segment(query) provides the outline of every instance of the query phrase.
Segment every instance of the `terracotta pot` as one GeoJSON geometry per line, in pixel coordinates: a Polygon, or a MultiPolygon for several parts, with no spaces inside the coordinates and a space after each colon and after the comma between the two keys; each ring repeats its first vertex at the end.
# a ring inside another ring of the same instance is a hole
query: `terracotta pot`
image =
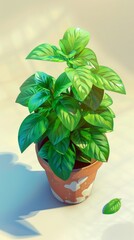
{"type": "Polygon", "coordinates": [[[93,163],[85,167],[78,168],[73,170],[68,180],[65,181],[56,176],[51,169],[46,161],[38,156],[38,149],[36,144],[36,151],[39,162],[41,166],[45,169],[47,176],[53,195],[60,201],[65,203],[74,204],[79,203],[85,200],[91,194],[92,186],[94,182],[96,175],[97,171],[102,164],[101,162],[96,161],[93,163]]]}

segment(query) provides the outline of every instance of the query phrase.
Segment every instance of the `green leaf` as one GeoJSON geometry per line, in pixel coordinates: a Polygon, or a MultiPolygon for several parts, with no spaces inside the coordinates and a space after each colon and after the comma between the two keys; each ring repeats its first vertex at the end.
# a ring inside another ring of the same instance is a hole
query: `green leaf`
{"type": "Polygon", "coordinates": [[[72,50],[71,53],[66,57],[69,59],[73,58],[77,53],[76,50],[72,50]]]}
{"type": "Polygon", "coordinates": [[[91,163],[91,158],[89,157],[85,154],[81,152],[78,156],[77,160],[81,162],[87,163],[91,163]]]}
{"type": "Polygon", "coordinates": [[[24,82],[20,87],[20,89],[21,91],[26,90],[29,88],[35,87],[36,85],[35,78],[35,74],[32,75],[26,80],[24,82]]]}
{"type": "Polygon", "coordinates": [[[86,98],[83,103],[87,105],[87,106],[93,110],[95,110],[99,107],[101,103],[103,98],[104,90],[96,87],[96,86],[93,85],[91,90],[89,94],[86,98]]]}
{"type": "Polygon", "coordinates": [[[117,212],[117,210],[118,212],[121,207],[121,199],[117,198],[116,198],[114,199],[113,199],[106,204],[103,208],[102,213],[105,214],[112,214],[117,212]]]}
{"type": "Polygon", "coordinates": [[[80,101],[83,101],[88,95],[91,90],[92,87],[92,83],[89,79],[88,73],[90,72],[87,71],[87,67],[78,67],[77,69],[69,68],[66,69],[66,72],[69,79],[70,79],[75,90],[76,91],[73,91],[77,98],[79,98],[80,101]]]}
{"type": "Polygon", "coordinates": [[[22,152],[33,142],[34,142],[42,136],[45,132],[48,126],[48,120],[44,117],[37,113],[33,113],[25,118],[21,125],[19,129],[18,140],[21,152],[22,152]]]}
{"type": "Polygon", "coordinates": [[[40,88],[46,88],[51,89],[53,87],[53,83],[54,79],[53,77],[43,72],[41,72],[37,71],[36,73],[31,76],[21,85],[20,90],[23,91],[27,90],[28,88],[32,88],[33,86],[33,88],[38,86],[40,88]]]}
{"type": "Polygon", "coordinates": [[[49,149],[52,145],[50,141],[47,141],[41,148],[38,153],[39,156],[43,159],[48,160],[48,153],[49,149]]]}
{"type": "Polygon", "coordinates": [[[82,135],[80,130],[79,129],[74,131],[73,131],[71,135],[71,139],[74,144],[81,149],[85,149],[88,145],[88,141],[89,141],[90,141],[91,137],[90,135],[88,140],[87,142],[87,138],[86,140],[85,136],[82,135]]]}
{"type": "Polygon", "coordinates": [[[118,76],[116,72],[115,72],[111,69],[107,67],[104,66],[100,66],[98,70],[97,71],[93,69],[92,72],[92,80],[93,84],[100,88],[111,91],[121,93],[121,94],[125,94],[126,92],[122,81],[119,76],[118,76]]]}
{"type": "Polygon", "coordinates": [[[105,93],[103,97],[102,101],[100,105],[100,107],[110,107],[108,106],[112,105],[113,101],[111,97],[106,93],[105,93]]]}
{"type": "Polygon", "coordinates": [[[101,127],[90,125],[89,128],[90,126],[90,130],[92,133],[96,132],[105,133],[113,131],[114,130],[111,130],[101,127]]]}
{"type": "Polygon", "coordinates": [[[50,102],[46,101],[47,102],[43,103],[43,105],[36,109],[36,113],[37,112],[44,115],[45,116],[49,116],[50,111],[51,113],[52,108],[52,104],[50,102]]]}
{"type": "Polygon", "coordinates": [[[51,168],[56,175],[60,178],[64,180],[67,180],[69,178],[74,166],[75,162],[75,153],[70,149],[72,148],[68,148],[68,149],[64,155],[57,152],[58,151],[49,150],[48,157],[49,155],[49,157],[48,161],[51,168]]]}
{"type": "Polygon", "coordinates": [[[78,102],[74,99],[70,97],[66,97],[68,96],[65,97],[59,101],[57,105],[56,106],[56,112],[58,117],[65,127],[71,131],[74,130],[78,123],[79,123],[81,116],[78,102]]]}
{"type": "Polygon", "coordinates": [[[37,143],[38,144],[40,142],[45,141],[43,140],[47,137],[46,130],[43,135],[42,135],[38,138],[34,140],[35,145],[37,143]]]}
{"type": "Polygon", "coordinates": [[[83,116],[86,121],[94,126],[102,127],[109,130],[113,130],[113,117],[110,111],[108,111],[110,110],[105,108],[101,110],[99,108],[98,111],[94,112],[95,111],[89,111],[84,113],[84,116],[83,116]]]}
{"type": "Polygon", "coordinates": [[[77,55],[72,59],[69,60],[70,63],[76,66],[88,65],[93,66],[96,68],[98,68],[98,63],[97,58],[95,54],[91,49],[87,48],[84,49],[77,55]]]}
{"type": "Polygon", "coordinates": [[[87,156],[89,152],[90,153],[90,157],[102,162],[106,162],[108,160],[109,154],[109,145],[107,139],[105,135],[99,132],[93,132],[95,133],[91,133],[91,140],[88,146],[85,150],[86,150],[85,153],[87,156]]]}
{"type": "Polygon", "coordinates": [[[65,33],[62,39],[59,42],[59,46],[60,44],[61,49],[64,53],[68,55],[69,54],[74,50],[78,53],[77,54],[79,53],[85,48],[89,41],[89,33],[86,31],[79,28],[69,28],[65,33]]]}
{"type": "Polygon", "coordinates": [[[70,140],[70,138],[64,138],[64,139],[55,145],[54,146],[55,150],[59,153],[61,154],[65,154],[65,153],[67,150],[69,146],[70,140]]]}
{"type": "Polygon", "coordinates": [[[44,103],[50,98],[50,92],[49,90],[44,88],[44,89],[34,94],[30,99],[28,103],[28,107],[30,112],[34,111],[44,103]]]}
{"type": "Polygon", "coordinates": [[[23,89],[23,91],[19,93],[19,94],[16,100],[16,103],[18,103],[24,106],[28,106],[29,101],[32,96],[38,92],[38,87],[36,86],[32,87],[23,89]]]}
{"type": "Polygon", "coordinates": [[[36,72],[35,74],[31,76],[22,84],[20,88],[21,92],[18,96],[16,100],[16,102],[17,102],[25,106],[28,106],[29,104],[29,108],[30,112],[34,111],[37,108],[48,99],[48,95],[50,95],[50,93],[49,89],[51,90],[53,87],[54,78],[51,76],[43,72],[36,72]],[[30,99],[30,104],[29,102],[30,99]]]}
{"type": "Polygon", "coordinates": [[[95,159],[102,162],[106,162],[108,158],[109,154],[109,145],[107,139],[105,135],[101,133],[96,131],[97,132],[91,132],[87,130],[78,130],[74,131],[71,137],[71,139],[76,146],[85,154],[91,158],[95,159]],[[76,136],[76,131],[79,132],[80,136],[78,139],[76,136]]]}
{"type": "Polygon", "coordinates": [[[52,144],[55,145],[57,144],[65,138],[69,136],[70,135],[70,131],[65,127],[58,117],[57,118],[53,118],[51,122],[49,122],[49,126],[47,132],[48,137],[52,144]]]}
{"type": "Polygon", "coordinates": [[[42,44],[34,48],[29,54],[26,58],[27,59],[41,60],[46,61],[58,62],[62,62],[66,60],[65,59],[63,56],[61,51],[55,46],[49,44],[43,43],[45,44],[42,44]]]}
{"type": "MultiPolygon", "coordinates": [[[[87,126],[87,122],[82,118],[81,118],[76,128],[76,129],[83,128],[83,127],[86,123],[87,126]]],[[[89,124],[88,123],[88,125],[89,125],[89,124]]]]}
{"type": "Polygon", "coordinates": [[[38,85],[43,86],[41,87],[46,88],[50,90],[51,90],[52,86],[53,88],[53,84],[54,78],[53,77],[43,72],[39,72],[39,71],[35,73],[35,83],[38,85]]]}
{"type": "Polygon", "coordinates": [[[114,112],[113,111],[109,106],[108,109],[110,112],[113,118],[115,118],[116,117],[114,112]]]}
{"type": "Polygon", "coordinates": [[[57,79],[55,83],[55,87],[54,94],[55,97],[59,95],[59,94],[63,92],[72,85],[72,84],[68,77],[66,73],[65,72],[61,74],[57,79]]]}

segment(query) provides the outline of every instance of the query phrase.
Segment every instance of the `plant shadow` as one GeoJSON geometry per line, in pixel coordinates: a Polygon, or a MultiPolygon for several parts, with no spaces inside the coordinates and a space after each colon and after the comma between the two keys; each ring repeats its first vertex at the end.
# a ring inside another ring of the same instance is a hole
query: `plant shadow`
{"type": "Polygon", "coordinates": [[[0,230],[1,230],[16,237],[24,237],[40,235],[40,234],[32,225],[28,223],[25,219],[41,210],[56,208],[66,206],[66,205],[57,201],[53,196],[49,187],[46,175],[45,176],[44,171],[31,171],[28,167],[17,162],[18,158],[16,154],[10,153],[0,153],[0,230]]]}

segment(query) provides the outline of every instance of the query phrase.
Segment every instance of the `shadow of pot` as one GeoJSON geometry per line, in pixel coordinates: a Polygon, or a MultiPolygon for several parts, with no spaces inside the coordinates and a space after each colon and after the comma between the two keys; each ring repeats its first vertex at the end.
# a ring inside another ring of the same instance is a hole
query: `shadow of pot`
{"type": "Polygon", "coordinates": [[[73,169],[73,170],[69,178],[70,179],[65,180],[65,181],[56,176],[49,166],[47,162],[43,159],[40,158],[38,154],[38,147],[36,144],[36,152],[38,160],[40,164],[44,169],[46,172],[47,177],[53,194],[59,201],[70,204],[76,204],[82,202],[88,198],[90,196],[93,184],[98,170],[102,164],[102,162],[96,161],[89,165],[86,164],[86,166],[78,168],[73,169]]]}

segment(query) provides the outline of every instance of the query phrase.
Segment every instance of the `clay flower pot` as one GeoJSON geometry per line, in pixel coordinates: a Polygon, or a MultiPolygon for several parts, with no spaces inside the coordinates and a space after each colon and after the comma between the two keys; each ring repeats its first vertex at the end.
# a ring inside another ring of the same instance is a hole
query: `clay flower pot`
{"type": "Polygon", "coordinates": [[[39,162],[41,166],[45,169],[49,183],[50,183],[51,190],[54,196],[60,201],[65,203],[74,204],[79,203],[85,200],[91,193],[92,188],[96,175],[97,171],[102,164],[102,162],[95,161],[95,162],[85,167],[78,168],[74,169],[73,170],[68,180],[64,181],[55,175],[49,166],[47,162],[39,157],[38,155],[37,144],[36,146],[36,151],[39,162]]]}

